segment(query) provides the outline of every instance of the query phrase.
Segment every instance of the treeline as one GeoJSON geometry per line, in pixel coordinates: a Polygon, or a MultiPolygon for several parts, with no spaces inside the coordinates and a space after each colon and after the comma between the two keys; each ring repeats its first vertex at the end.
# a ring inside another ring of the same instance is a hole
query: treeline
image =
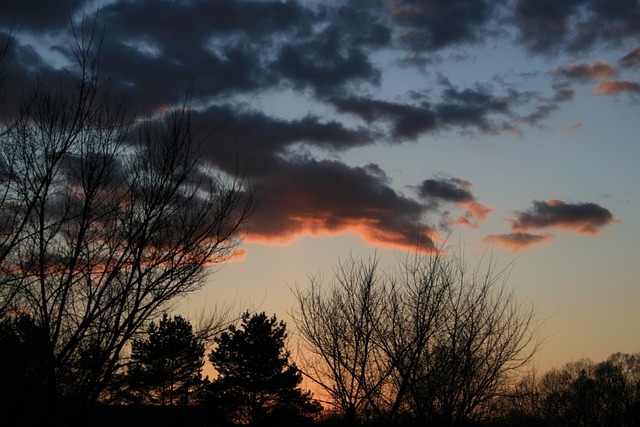
{"type": "MultiPolygon", "coordinates": [[[[634,426],[640,419],[640,354],[616,353],[598,364],[586,359],[549,371],[540,376],[532,373],[506,385],[483,406],[454,421],[434,416],[427,421],[407,405],[394,414],[374,411],[364,405],[356,417],[340,408],[339,401],[325,401],[324,409],[311,393],[301,389],[302,372],[292,361],[285,345],[287,334],[285,324],[265,314],[245,312],[238,323],[230,326],[213,339],[213,348],[207,352],[204,341],[183,317],[165,315],[157,322],[151,322],[145,331],[134,340],[128,361],[107,386],[97,406],[80,412],[66,413],[64,419],[52,419],[50,409],[43,406],[47,389],[41,373],[45,362],[42,350],[36,346],[38,339],[37,326],[25,316],[7,317],[0,322],[0,348],[4,348],[0,362],[0,401],[7,420],[15,420],[15,425],[160,426],[230,426],[239,425],[262,426],[418,426],[634,426]],[[205,357],[215,366],[217,374],[213,379],[201,377],[205,357]]],[[[432,384],[422,384],[434,388],[442,378],[431,378],[432,384]]]]}
{"type": "MultiPolygon", "coordinates": [[[[128,426],[176,424],[226,426],[247,424],[252,425],[295,426],[310,425],[321,410],[320,404],[313,400],[310,392],[301,390],[302,374],[292,362],[285,347],[286,325],[263,313],[255,314],[244,312],[238,325],[233,324],[213,339],[214,348],[206,354],[204,341],[193,329],[189,321],[178,315],[171,317],[165,314],[156,322],[152,321],[144,332],[133,340],[130,355],[106,385],[94,407],[82,407],[71,403],[57,402],[59,408],[52,408],[46,378],[42,375],[46,370],[46,359],[42,357],[46,343],[34,321],[28,315],[6,316],[0,321],[0,345],[3,349],[0,367],[0,404],[7,422],[16,425],[71,425],[88,426],[117,424],[128,426]],[[217,371],[216,379],[202,378],[205,355],[217,371]]],[[[73,387],[78,379],[68,378],[57,387],[73,387]]]]}
{"type": "Polygon", "coordinates": [[[607,360],[597,363],[587,359],[571,362],[560,368],[550,370],[538,378],[532,374],[517,384],[512,395],[505,400],[503,417],[515,425],[536,426],[632,426],[640,424],[640,353],[629,354],[621,353],[613,353],[607,360]]]}

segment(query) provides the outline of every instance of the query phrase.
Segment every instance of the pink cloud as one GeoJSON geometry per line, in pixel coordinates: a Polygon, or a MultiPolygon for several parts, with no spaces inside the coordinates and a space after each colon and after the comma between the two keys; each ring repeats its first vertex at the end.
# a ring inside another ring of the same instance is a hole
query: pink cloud
{"type": "Polygon", "coordinates": [[[583,124],[579,122],[578,122],[571,125],[564,127],[564,131],[569,132],[570,132],[574,131],[583,127],[583,124]]]}
{"type": "Polygon", "coordinates": [[[602,59],[598,59],[593,65],[581,64],[575,64],[573,63],[566,66],[555,69],[553,73],[570,79],[584,82],[596,80],[602,80],[617,75],[617,71],[613,65],[602,59]]]}
{"type": "Polygon", "coordinates": [[[527,249],[533,246],[548,243],[556,237],[550,234],[541,235],[525,233],[515,232],[508,234],[503,234],[489,235],[484,238],[483,241],[488,244],[494,244],[508,249],[517,254],[520,250],[527,249]]]}
{"type": "Polygon", "coordinates": [[[629,80],[620,80],[618,81],[606,81],[599,84],[594,90],[595,93],[599,95],[617,96],[617,95],[626,93],[631,95],[640,93],[640,84],[629,80]]]}

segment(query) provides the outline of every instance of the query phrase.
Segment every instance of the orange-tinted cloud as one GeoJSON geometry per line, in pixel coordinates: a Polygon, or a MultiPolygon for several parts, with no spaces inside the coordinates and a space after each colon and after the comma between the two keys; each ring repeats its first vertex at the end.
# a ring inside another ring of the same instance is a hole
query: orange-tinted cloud
{"type": "Polygon", "coordinates": [[[236,248],[231,255],[226,261],[227,262],[237,262],[242,261],[246,258],[247,254],[247,250],[246,249],[242,249],[236,248]]]}
{"type": "Polygon", "coordinates": [[[339,161],[296,157],[288,159],[280,159],[272,164],[262,177],[262,183],[258,189],[259,199],[257,209],[247,225],[245,241],[273,244],[285,244],[305,235],[333,235],[345,233],[352,233],[375,245],[407,249],[415,247],[417,239],[424,241],[426,247],[433,247],[437,235],[432,226],[424,221],[423,216],[429,210],[426,204],[402,195],[390,187],[388,178],[378,166],[372,164],[362,167],[351,167],[339,161]]]}
{"type": "Polygon", "coordinates": [[[616,68],[606,61],[599,59],[593,65],[581,64],[574,64],[576,63],[569,64],[563,67],[556,68],[552,73],[572,80],[584,82],[598,80],[602,80],[613,77],[618,74],[616,68]]]}
{"type": "Polygon", "coordinates": [[[607,81],[603,82],[596,86],[594,90],[595,94],[603,95],[616,96],[620,94],[627,94],[631,95],[636,94],[640,94],[640,84],[636,82],[628,80],[620,80],[616,81],[607,81]]]}
{"type": "Polygon", "coordinates": [[[457,225],[468,226],[472,228],[478,228],[478,223],[474,220],[484,221],[493,209],[482,204],[477,201],[471,190],[472,185],[469,181],[457,178],[449,177],[438,179],[428,179],[423,181],[417,188],[419,196],[428,203],[430,207],[435,208],[439,207],[442,203],[451,203],[465,209],[465,214],[455,219],[448,218],[447,212],[446,222],[457,225]]]}
{"type": "Polygon", "coordinates": [[[488,244],[494,244],[498,246],[504,247],[516,253],[523,249],[526,249],[532,246],[543,244],[552,240],[556,237],[548,233],[542,235],[516,232],[508,234],[503,234],[489,235],[484,238],[483,241],[488,244]]]}
{"type": "Polygon", "coordinates": [[[595,203],[567,203],[561,200],[551,200],[549,201],[533,201],[533,207],[525,211],[515,212],[515,219],[511,221],[511,227],[514,232],[522,232],[533,229],[556,228],[591,235],[599,233],[605,226],[618,221],[613,216],[609,210],[595,203]]]}
{"type": "Polygon", "coordinates": [[[498,245],[510,249],[514,253],[532,246],[547,243],[556,237],[550,233],[530,233],[531,230],[559,229],[581,234],[594,235],[602,231],[605,226],[619,222],[608,209],[594,203],[567,203],[558,199],[546,201],[533,201],[533,207],[525,211],[515,211],[515,219],[509,220],[512,233],[506,234],[487,235],[483,240],[485,243],[498,245]]]}
{"type": "Polygon", "coordinates": [[[583,125],[581,122],[577,122],[577,123],[572,124],[564,127],[564,131],[569,132],[570,132],[574,131],[583,127],[583,125]]]}

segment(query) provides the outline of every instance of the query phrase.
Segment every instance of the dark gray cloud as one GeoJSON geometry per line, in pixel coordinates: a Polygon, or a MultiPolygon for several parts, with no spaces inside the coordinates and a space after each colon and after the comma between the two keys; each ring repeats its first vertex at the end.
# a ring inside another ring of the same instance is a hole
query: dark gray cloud
{"type": "Polygon", "coordinates": [[[79,9],[85,2],[85,0],[58,0],[54,1],[26,0],[14,1],[11,0],[2,2],[2,17],[0,24],[9,25],[13,26],[15,30],[37,30],[39,31],[51,29],[58,30],[69,23],[73,12],[79,9]]]}
{"type": "Polygon", "coordinates": [[[512,233],[489,235],[482,240],[489,244],[493,244],[507,248],[514,252],[518,252],[529,247],[550,242],[556,236],[543,231],[547,229],[558,229],[582,234],[593,235],[600,233],[605,226],[619,222],[609,210],[595,203],[568,203],[558,199],[546,201],[534,201],[532,207],[524,211],[518,211],[514,213],[515,218],[509,221],[512,233]],[[540,232],[531,232],[536,230],[540,232]]]}
{"type": "Polygon", "coordinates": [[[570,102],[575,99],[575,90],[566,84],[554,84],[552,88],[555,92],[550,96],[545,96],[536,92],[523,92],[511,91],[511,99],[513,104],[524,105],[531,109],[522,113],[518,117],[518,121],[525,123],[532,126],[544,127],[543,123],[553,112],[557,111],[561,108],[563,103],[570,102]]]}
{"type": "Polygon", "coordinates": [[[363,127],[349,128],[337,121],[310,115],[297,119],[288,120],[267,115],[259,111],[250,111],[228,105],[217,105],[202,111],[192,113],[192,120],[195,127],[201,129],[201,135],[211,134],[205,147],[206,151],[216,164],[228,172],[235,172],[239,155],[245,162],[249,162],[252,174],[259,175],[273,166],[274,159],[286,155],[293,145],[302,143],[307,146],[332,151],[341,151],[373,143],[377,135],[369,129],[363,127]]]}
{"type": "Polygon", "coordinates": [[[254,0],[176,1],[165,1],[158,5],[158,0],[140,0],[136,1],[121,1],[109,4],[102,9],[101,13],[105,18],[109,26],[113,26],[123,38],[135,39],[142,36],[158,44],[164,49],[172,53],[192,47],[182,43],[189,42],[205,42],[215,35],[250,37],[262,37],[278,34],[286,34],[292,31],[306,31],[306,27],[314,18],[313,13],[295,1],[254,0]]]}
{"type": "Polygon", "coordinates": [[[521,122],[536,127],[564,103],[574,99],[575,91],[566,85],[555,85],[553,94],[549,97],[537,92],[506,89],[503,94],[497,94],[491,86],[476,85],[470,88],[456,88],[448,80],[441,81],[442,92],[435,101],[420,99],[416,102],[392,101],[383,101],[356,95],[351,97],[329,97],[324,99],[339,112],[354,115],[370,124],[385,123],[389,129],[389,139],[393,141],[414,140],[422,135],[439,131],[453,129],[464,130],[474,130],[485,133],[498,133],[508,129],[516,129],[521,122]]]}
{"type": "Polygon", "coordinates": [[[417,191],[420,198],[425,201],[431,209],[438,209],[444,204],[452,204],[464,208],[466,212],[456,218],[452,218],[449,211],[443,212],[443,221],[446,226],[450,224],[468,226],[474,228],[478,228],[478,223],[475,221],[481,221],[485,220],[492,209],[478,202],[473,194],[471,190],[472,185],[470,181],[452,177],[438,178],[426,179],[417,187],[417,191]]]}
{"type": "Polygon", "coordinates": [[[593,64],[569,64],[565,66],[554,69],[552,73],[557,76],[565,78],[569,80],[584,83],[586,82],[602,80],[613,77],[617,75],[617,71],[615,67],[606,61],[602,60],[598,60],[593,64]]]}
{"type": "Polygon", "coordinates": [[[470,182],[456,178],[446,178],[444,179],[428,179],[423,181],[418,187],[418,193],[423,198],[433,198],[444,201],[458,203],[463,202],[476,201],[470,189],[470,182]]]}
{"type": "Polygon", "coordinates": [[[388,123],[391,129],[390,133],[391,139],[399,141],[409,139],[416,139],[419,135],[436,130],[438,126],[436,113],[428,103],[413,105],[396,102],[383,101],[359,97],[349,98],[329,98],[328,102],[334,106],[339,112],[355,115],[368,123],[383,121],[388,123]]]}
{"type": "MultiPolygon", "coordinates": [[[[474,226],[492,210],[476,201],[469,182],[455,178],[439,178],[422,181],[416,200],[398,193],[380,166],[353,167],[336,160],[317,160],[310,153],[326,149],[334,156],[348,149],[383,142],[401,142],[444,131],[495,133],[518,130],[520,124],[540,126],[576,94],[567,83],[614,77],[609,63],[574,64],[556,68],[550,89],[531,90],[498,82],[460,86],[442,77],[431,91],[397,100],[378,99],[375,91],[382,80],[385,53],[392,51],[423,70],[436,67],[462,48],[509,35],[515,29],[521,42],[531,51],[545,54],[564,51],[581,52],[601,42],[618,43],[640,35],[639,2],[630,0],[390,0],[313,2],[294,0],[201,0],[195,1],[121,0],[104,4],[98,16],[98,28],[106,28],[101,53],[100,88],[130,100],[132,111],[144,115],[161,110],[188,90],[194,98],[193,124],[205,135],[215,129],[203,148],[205,156],[218,167],[232,174],[240,164],[248,163],[247,177],[258,190],[261,203],[248,235],[249,239],[286,240],[305,233],[336,233],[352,231],[377,244],[406,247],[419,238],[432,238],[434,228],[422,216],[442,207],[446,222],[474,226]],[[292,118],[275,117],[264,111],[238,107],[240,100],[287,88],[309,101],[331,106],[337,114],[327,117],[300,111],[292,118]],[[449,206],[465,209],[464,215],[450,217],[449,206]]],[[[68,40],[58,38],[82,9],[83,0],[43,1],[6,1],[0,19],[0,29],[4,34],[10,26],[30,37],[18,37],[4,63],[8,86],[18,88],[36,74],[47,81],[73,82],[73,74],[62,66],[50,67],[51,55],[63,55],[72,62],[68,40]]],[[[555,218],[545,226],[570,228],[581,233],[604,226],[597,218],[569,221],[567,211],[586,211],[586,206],[560,207],[548,203],[516,214],[513,233],[493,240],[525,246],[549,240],[549,235],[534,235],[523,232],[546,214],[555,218]]],[[[603,81],[595,92],[610,95],[640,93],[639,85],[632,80],[603,81]]],[[[618,66],[627,72],[638,68],[640,54],[638,48],[620,59],[618,66]]]]}
{"type": "Polygon", "coordinates": [[[344,84],[348,82],[378,82],[381,73],[373,66],[365,52],[355,47],[345,48],[336,45],[330,34],[328,38],[310,41],[294,45],[288,45],[282,48],[276,61],[272,64],[273,70],[299,89],[310,87],[320,92],[337,90],[344,84]]]}
{"type": "Polygon", "coordinates": [[[598,42],[618,43],[628,37],[637,37],[640,33],[640,3],[635,0],[519,0],[515,3],[514,14],[514,22],[519,31],[521,41],[533,52],[549,54],[564,51],[574,52],[585,51],[598,42]]]}
{"type": "Polygon", "coordinates": [[[464,43],[473,43],[481,41],[490,28],[499,8],[503,5],[504,1],[478,0],[473,1],[459,0],[425,0],[421,1],[401,0],[392,0],[384,2],[386,10],[399,28],[397,30],[397,37],[402,44],[414,50],[421,51],[433,51],[464,43]]]}
{"type": "Polygon", "coordinates": [[[640,47],[633,50],[619,60],[619,65],[623,68],[627,68],[638,69],[640,66],[640,47]]]}
{"type": "Polygon", "coordinates": [[[428,248],[432,248],[434,228],[422,219],[426,209],[423,204],[399,194],[389,186],[388,180],[377,164],[364,167],[350,167],[338,161],[322,160],[296,156],[288,159],[280,159],[264,174],[256,185],[260,200],[259,208],[253,217],[247,232],[248,241],[286,242],[306,234],[337,234],[347,232],[355,233],[372,244],[385,246],[409,248],[418,241],[426,241],[428,248]]]}
{"type": "Polygon", "coordinates": [[[525,211],[519,211],[515,213],[515,219],[511,221],[511,227],[513,231],[520,232],[533,229],[558,228],[585,234],[595,234],[601,231],[602,228],[617,221],[609,210],[595,203],[567,203],[561,200],[552,200],[548,201],[533,201],[533,207],[525,211]]]}

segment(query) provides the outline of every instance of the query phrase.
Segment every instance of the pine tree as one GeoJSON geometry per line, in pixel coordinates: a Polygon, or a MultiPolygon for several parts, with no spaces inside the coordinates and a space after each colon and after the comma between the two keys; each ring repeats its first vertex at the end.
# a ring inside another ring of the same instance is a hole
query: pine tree
{"type": "Polygon", "coordinates": [[[286,326],[283,321],[278,322],[275,315],[270,318],[264,313],[252,315],[248,312],[244,312],[240,327],[231,326],[214,340],[217,346],[210,354],[209,358],[219,375],[210,387],[215,401],[230,421],[259,425],[274,424],[283,425],[286,421],[299,423],[319,411],[320,407],[311,397],[311,392],[304,392],[298,387],[302,380],[302,375],[298,369],[289,359],[289,352],[285,349],[286,326]]]}
{"type": "Polygon", "coordinates": [[[141,401],[163,405],[188,404],[190,388],[198,384],[201,378],[201,370],[204,363],[204,345],[193,333],[191,324],[179,314],[170,319],[165,313],[158,324],[152,322],[149,326],[143,339],[134,340],[132,348],[132,363],[129,376],[134,394],[138,395],[141,401]]]}

